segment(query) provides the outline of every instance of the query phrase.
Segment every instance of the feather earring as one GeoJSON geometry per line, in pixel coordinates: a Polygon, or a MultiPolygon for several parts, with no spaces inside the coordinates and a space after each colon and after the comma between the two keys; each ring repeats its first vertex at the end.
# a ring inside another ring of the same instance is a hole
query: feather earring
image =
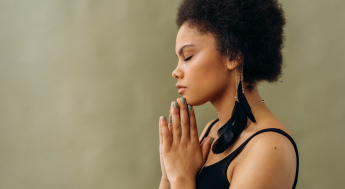
{"type": "Polygon", "coordinates": [[[241,107],[241,108],[249,119],[254,123],[256,122],[256,121],[252,113],[251,108],[249,105],[247,100],[245,96],[243,91],[244,91],[242,87],[242,81],[239,83],[238,90],[238,100],[241,107]],[[242,91],[241,89],[242,88],[242,91]]]}
{"type": "Polygon", "coordinates": [[[237,87],[237,100],[235,100],[235,104],[233,109],[231,118],[230,118],[226,124],[221,127],[218,131],[218,137],[219,137],[215,143],[212,148],[213,153],[215,154],[219,154],[223,152],[234,142],[244,129],[246,127],[247,123],[247,116],[252,122],[256,122],[254,117],[251,111],[251,109],[244,94],[244,89],[242,85],[242,76],[240,81],[237,87]]]}

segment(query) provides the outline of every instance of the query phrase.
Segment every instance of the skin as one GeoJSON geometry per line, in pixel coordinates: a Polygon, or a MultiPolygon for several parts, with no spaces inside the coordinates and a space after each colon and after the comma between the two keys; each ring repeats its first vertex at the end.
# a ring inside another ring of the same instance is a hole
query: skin
{"type": "MultiPolygon", "coordinates": [[[[187,88],[182,94],[186,102],[182,104],[181,99],[177,99],[178,107],[173,107],[174,100],[171,104],[173,123],[168,125],[167,120],[160,117],[159,123],[160,133],[160,148],[162,175],[160,189],[167,188],[196,188],[196,178],[198,171],[203,165],[209,166],[223,159],[238,147],[247,139],[257,131],[267,128],[278,128],[291,135],[287,129],[270,111],[264,103],[260,103],[251,110],[257,122],[253,123],[248,119],[247,126],[233,144],[221,154],[213,154],[209,141],[211,137],[217,139],[217,130],[230,119],[232,110],[235,102],[236,88],[239,81],[239,75],[238,66],[241,62],[241,54],[232,61],[227,57],[221,55],[216,48],[214,36],[210,33],[202,34],[196,29],[185,23],[180,28],[176,38],[176,52],[179,62],[172,75],[179,83],[187,88]],[[217,112],[219,120],[212,128],[208,136],[200,146],[199,141],[212,121],[207,124],[198,140],[194,110],[188,111],[187,104],[194,106],[201,105],[209,101],[213,105],[217,112]]],[[[285,136],[272,132],[267,132],[258,135],[251,140],[237,157],[229,165],[227,171],[227,177],[230,184],[230,189],[249,189],[253,188],[260,189],[280,188],[285,189],[292,188],[296,169],[296,155],[292,144],[285,136]]],[[[255,85],[253,90],[244,92],[250,106],[260,101],[261,98],[255,85]]]]}

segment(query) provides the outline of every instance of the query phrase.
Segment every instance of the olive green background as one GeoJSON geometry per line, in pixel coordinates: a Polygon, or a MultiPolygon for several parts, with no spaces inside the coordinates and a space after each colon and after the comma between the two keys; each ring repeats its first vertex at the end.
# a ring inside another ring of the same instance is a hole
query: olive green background
{"type": "MultiPolygon", "coordinates": [[[[158,126],[159,116],[168,114],[170,102],[179,96],[171,74],[177,63],[174,50],[176,33],[175,18],[179,0],[0,0],[0,189],[105,189],[158,188],[160,177],[158,126]]],[[[281,80],[274,84],[260,84],[259,90],[267,105],[292,133],[298,145],[300,156],[300,174],[297,188],[306,189],[342,188],[345,184],[345,151],[343,137],[344,133],[345,101],[344,75],[345,23],[344,0],[283,0],[283,4],[287,17],[284,74],[281,80]]],[[[201,131],[206,123],[218,117],[212,106],[208,103],[199,107],[195,107],[199,131],[201,131]]]]}

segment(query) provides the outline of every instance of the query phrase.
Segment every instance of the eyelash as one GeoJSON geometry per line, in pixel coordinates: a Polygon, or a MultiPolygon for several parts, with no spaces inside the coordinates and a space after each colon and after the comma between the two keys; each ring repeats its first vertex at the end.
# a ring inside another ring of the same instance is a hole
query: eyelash
{"type": "Polygon", "coordinates": [[[187,61],[190,60],[193,56],[191,56],[187,58],[183,61],[187,61]]]}

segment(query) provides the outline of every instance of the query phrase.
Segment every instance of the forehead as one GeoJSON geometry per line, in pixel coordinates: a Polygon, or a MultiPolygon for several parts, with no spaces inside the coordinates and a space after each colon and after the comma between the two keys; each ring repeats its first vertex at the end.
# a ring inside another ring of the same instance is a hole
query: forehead
{"type": "Polygon", "coordinates": [[[176,41],[175,50],[177,53],[179,49],[183,46],[189,44],[191,44],[197,47],[204,46],[210,46],[214,47],[215,41],[215,40],[214,36],[210,33],[206,33],[204,34],[200,33],[198,29],[194,27],[192,27],[188,26],[185,22],[180,28],[177,34],[176,41]]]}

